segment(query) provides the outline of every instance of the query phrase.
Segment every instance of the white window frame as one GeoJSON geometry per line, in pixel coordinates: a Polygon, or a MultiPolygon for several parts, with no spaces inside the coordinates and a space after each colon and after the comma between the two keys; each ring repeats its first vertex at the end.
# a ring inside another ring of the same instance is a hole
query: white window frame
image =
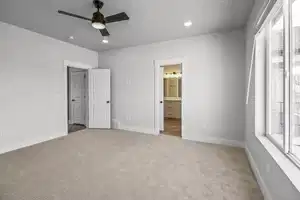
{"type": "MultiPolygon", "coordinates": [[[[294,79],[294,75],[292,71],[293,62],[292,62],[294,54],[290,52],[294,52],[294,49],[292,43],[293,32],[292,17],[292,4],[295,0],[284,0],[285,4],[286,16],[286,21],[285,30],[288,30],[285,39],[286,43],[288,44],[286,50],[286,54],[287,60],[286,58],[285,63],[288,67],[289,83],[289,94],[291,90],[292,91],[294,85],[293,81],[294,79]]],[[[300,170],[300,157],[297,157],[293,152],[293,144],[292,146],[293,140],[292,141],[294,134],[295,136],[294,130],[296,129],[290,129],[289,133],[285,136],[286,140],[287,145],[288,143],[287,155],[290,160],[297,165],[297,166],[300,170]]],[[[293,110],[293,105],[292,98],[290,98],[289,101],[289,114],[290,112],[289,119],[289,126],[292,127],[293,121],[293,117],[292,117],[294,109],[293,110]]]]}
{"type": "Polygon", "coordinates": [[[286,156],[300,169],[300,158],[293,154],[292,147],[292,138],[294,129],[291,129],[292,125],[293,105],[292,98],[290,98],[290,92],[292,88],[293,84],[293,75],[291,72],[292,64],[292,55],[293,49],[291,43],[293,28],[291,23],[292,17],[291,18],[292,9],[291,7],[293,0],[278,0],[273,6],[265,20],[261,25],[258,30],[255,36],[255,41],[258,34],[264,29],[266,29],[266,86],[266,100],[266,131],[264,135],[266,137],[286,156]],[[270,127],[271,123],[270,118],[271,107],[270,90],[271,85],[270,82],[270,71],[271,65],[272,51],[270,51],[271,43],[270,45],[271,24],[271,20],[278,15],[282,8],[283,14],[283,24],[284,28],[283,32],[284,38],[284,53],[283,57],[284,73],[284,107],[283,111],[284,115],[284,123],[283,148],[271,135],[270,127]]]}
{"type": "MultiPolygon", "coordinates": [[[[270,96],[271,92],[270,90],[272,86],[271,85],[271,78],[273,77],[270,77],[272,66],[272,45],[270,42],[272,38],[271,37],[271,31],[272,25],[271,21],[281,12],[281,8],[283,11],[283,19],[284,17],[284,11],[283,6],[281,1],[277,1],[267,18],[267,19],[262,27],[262,28],[266,28],[266,57],[267,55],[266,61],[267,59],[266,66],[266,136],[267,136],[269,140],[271,140],[273,144],[277,146],[281,151],[285,152],[285,137],[283,137],[284,139],[283,143],[283,147],[270,135],[272,135],[271,128],[271,98],[270,96]]],[[[286,111],[286,107],[287,103],[286,99],[288,98],[286,92],[286,78],[287,80],[286,71],[286,66],[284,62],[284,70],[285,74],[284,79],[284,92],[283,90],[284,96],[284,100],[283,115],[286,116],[287,112],[286,111]]],[[[285,135],[289,128],[286,122],[287,118],[285,117],[284,118],[284,135],[285,135]]],[[[285,60],[285,55],[283,55],[283,60],[285,60]]],[[[284,39],[285,37],[285,30],[284,32],[284,39]]],[[[285,45],[284,48],[285,50],[285,45]]]]}

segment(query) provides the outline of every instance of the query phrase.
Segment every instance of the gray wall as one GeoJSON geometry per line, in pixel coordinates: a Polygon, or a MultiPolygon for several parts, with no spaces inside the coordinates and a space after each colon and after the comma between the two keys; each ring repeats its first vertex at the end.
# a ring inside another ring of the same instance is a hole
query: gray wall
{"type": "Polygon", "coordinates": [[[86,64],[94,67],[98,67],[98,53],[63,42],[11,25],[0,22],[0,116],[0,153],[9,151],[62,136],[67,135],[67,99],[66,70],[64,67],[64,60],[86,64]]]}
{"type": "Polygon", "coordinates": [[[213,142],[220,142],[244,145],[245,90],[244,80],[245,68],[245,55],[244,30],[235,30],[229,32],[217,33],[148,45],[115,50],[99,53],[99,68],[110,68],[112,71],[112,111],[113,121],[119,123],[121,129],[126,129],[152,133],[154,132],[154,106],[155,102],[154,97],[154,60],[163,60],[173,58],[180,58],[185,57],[187,62],[183,70],[183,125],[184,129],[183,134],[184,139],[213,142]]]}
{"type": "MultiPolygon", "coordinates": [[[[261,176],[267,187],[273,200],[300,200],[300,194],[270,155],[257,139],[254,134],[254,130],[255,98],[255,90],[254,79],[255,81],[254,73],[252,73],[252,83],[250,93],[250,99],[249,104],[246,108],[246,144],[257,166],[261,176]],[[268,163],[271,167],[269,173],[266,166],[268,163]]],[[[250,65],[253,42],[253,37],[255,33],[254,26],[265,0],[256,0],[253,10],[248,22],[246,32],[246,66],[247,70],[246,75],[246,79],[248,82],[248,70],[250,65]]]]}

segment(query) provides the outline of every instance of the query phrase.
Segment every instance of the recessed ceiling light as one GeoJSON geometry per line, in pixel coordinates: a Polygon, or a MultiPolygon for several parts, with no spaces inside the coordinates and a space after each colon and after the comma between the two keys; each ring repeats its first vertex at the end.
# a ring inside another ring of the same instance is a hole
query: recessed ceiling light
{"type": "Polygon", "coordinates": [[[70,36],[69,39],[72,40],[74,39],[74,36],[70,36]]]}
{"type": "Polygon", "coordinates": [[[105,36],[103,40],[101,41],[104,43],[108,43],[108,37],[105,36]]]}
{"type": "Polygon", "coordinates": [[[186,21],[184,24],[185,27],[189,27],[192,26],[192,21],[188,20],[190,21],[186,21]]]}

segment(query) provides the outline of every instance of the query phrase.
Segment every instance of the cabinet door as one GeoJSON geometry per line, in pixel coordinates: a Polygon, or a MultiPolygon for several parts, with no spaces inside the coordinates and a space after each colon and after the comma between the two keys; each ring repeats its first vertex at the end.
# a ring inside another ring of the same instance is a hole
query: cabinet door
{"type": "Polygon", "coordinates": [[[164,97],[168,97],[168,79],[166,78],[165,77],[163,82],[164,86],[164,97]]]}
{"type": "Polygon", "coordinates": [[[168,96],[171,97],[177,97],[178,93],[177,88],[178,82],[177,80],[179,79],[174,78],[170,78],[169,80],[168,78],[169,92],[168,96]]]}
{"type": "Polygon", "coordinates": [[[174,101],[172,105],[172,109],[173,117],[177,119],[180,119],[181,117],[181,102],[179,101],[174,101]]]}
{"type": "Polygon", "coordinates": [[[167,118],[171,118],[172,116],[172,112],[173,108],[172,103],[171,101],[165,101],[164,108],[164,117],[167,118]]]}

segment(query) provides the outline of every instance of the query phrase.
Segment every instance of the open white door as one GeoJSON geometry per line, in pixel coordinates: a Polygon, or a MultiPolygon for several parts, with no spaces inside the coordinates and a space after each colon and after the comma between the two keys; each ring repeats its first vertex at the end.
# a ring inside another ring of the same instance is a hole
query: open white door
{"type": "Polygon", "coordinates": [[[163,132],[164,130],[164,67],[160,67],[159,70],[159,96],[160,102],[159,117],[160,131],[163,132]]]}
{"type": "Polygon", "coordinates": [[[111,91],[110,70],[108,69],[93,69],[89,70],[89,128],[110,129],[111,127],[111,91]]]}

